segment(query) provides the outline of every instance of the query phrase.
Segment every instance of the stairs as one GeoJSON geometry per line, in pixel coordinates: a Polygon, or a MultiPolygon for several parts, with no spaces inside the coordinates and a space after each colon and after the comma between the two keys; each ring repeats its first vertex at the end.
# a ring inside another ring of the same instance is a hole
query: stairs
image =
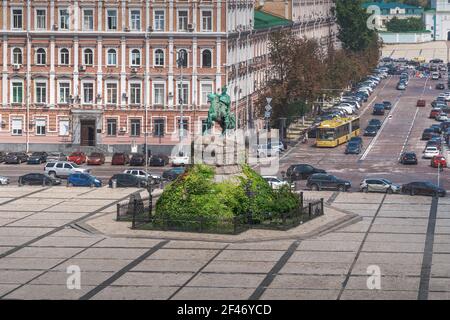
{"type": "Polygon", "coordinates": [[[305,119],[303,122],[302,119],[299,119],[294,122],[291,123],[287,130],[287,139],[292,140],[296,140],[300,139],[300,138],[307,129],[313,125],[314,121],[309,119],[305,119]]]}

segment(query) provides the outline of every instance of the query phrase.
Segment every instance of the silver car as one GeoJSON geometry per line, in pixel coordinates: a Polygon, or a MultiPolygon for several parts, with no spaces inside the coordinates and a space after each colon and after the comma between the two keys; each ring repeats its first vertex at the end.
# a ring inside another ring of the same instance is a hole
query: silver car
{"type": "Polygon", "coordinates": [[[9,178],[2,176],[0,176],[0,185],[8,185],[10,182],[9,178]]]}
{"type": "Polygon", "coordinates": [[[74,163],[65,161],[59,161],[57,162],[48,162],[45,167],[44,170],[47,174],[53,177],[67,177],[72,174],[75,173],[90,173],[91,169],[85,168],[80,167],[74,163]]]}
{"type": "Polygon", "coordinates": [[[362,181],[360,185],[360,190],[363,192],[378,192],[391,194],[394,193],[399,193],[401,190],[401,186],[394,184],[390,181],[386,179],[382,178],[370,178],[362,181]]]}

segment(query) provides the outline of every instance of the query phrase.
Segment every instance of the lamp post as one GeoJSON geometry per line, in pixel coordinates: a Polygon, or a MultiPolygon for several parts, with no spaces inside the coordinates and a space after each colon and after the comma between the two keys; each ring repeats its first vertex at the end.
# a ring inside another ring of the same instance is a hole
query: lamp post
{"type": "Polygon", "coordinates": [[[186,58],[184,50],[180,50],[178,53],[177,62],[178,68],[180,68],[180,87],[179,94],[180,114],[179,137],[179,141],[181,142],[182,140],[184,128],[183,121],[183,107],[184,101],[183,96],[184,92],[183,83],[183,67],[186,58]]]}

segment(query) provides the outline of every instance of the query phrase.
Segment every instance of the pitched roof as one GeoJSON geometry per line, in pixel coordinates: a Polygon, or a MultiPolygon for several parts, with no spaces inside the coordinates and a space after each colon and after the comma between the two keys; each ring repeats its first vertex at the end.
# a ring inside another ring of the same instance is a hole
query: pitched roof
{"type": "Polygon", "coordinates": [[[261,29],[282,26],[291,25],[293,21],[279,17],[260,10],[255,10],[254,13],[254,29],[261,29]]]}
{"type": "Polygon", "coordinates": [[[380,2],[375,1],[373,2],[369,2],[363,3],[363,7],[366,8],[372,5],[376,5],[380,7],[380,9],[389,9],[398,8],[396,7],[403,9],[422,9],[422,7],[418,6],[414,6],[402,3],[396,2],[388,2],[390,3],[380,2]]]}

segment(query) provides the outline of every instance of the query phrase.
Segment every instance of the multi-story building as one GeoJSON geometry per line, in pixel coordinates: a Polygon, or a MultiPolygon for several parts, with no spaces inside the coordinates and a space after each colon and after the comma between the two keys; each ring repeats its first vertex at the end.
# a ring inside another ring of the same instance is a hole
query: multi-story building
{"type": "Polygon", "coordinates": [[[375,1],[373,2],[366,2],[363,4],[363,8],[372,11],[372,8],[377,7],[378,9],[377,15],[375,16],[374,23],[374,27],[379,30],[386,30],[386,25],[390,20],[394,18],[401,19],[406,19],[411,18],[422,19],[424,8],[417,6],[410,5],[403,3],[395,2],[391,2],[375,1]]]}
{"type": "Polygon", "coordinates": [[[97,146],[109,151],[120,149],[130,151],[130,145],[143,145],[146,139],[154,151],[176,143],[180,135],[201,133],[208,110],[208,94],[219,91],[222,86],[227,85],[239,126],[251,125],[254,111],[251,106],[259,88],[264,85],[268,55],[267,41],[269,32],[279,28],[292,26],[290,21],[262,12],[255,12],[254,0],[168,0],[103,0],[97,1],[77,0],[49,1],[33,0],[0,0],[0,26],[2,30],[0,40],[0,56],[2,76],[0,84],[0,149],[13,150],[52,150],[85,146],[97,146]],[[187,57],[180,62],[179,56],[187,57]]]}
{"type": "Polygon", "coordinates": [[[431,0],[431,9],[426,11],[424,15],[424,20],[426,27],[432,34],[433,40],[439,41],[450,41],[450,2],[446,0],[431,0]]]}

